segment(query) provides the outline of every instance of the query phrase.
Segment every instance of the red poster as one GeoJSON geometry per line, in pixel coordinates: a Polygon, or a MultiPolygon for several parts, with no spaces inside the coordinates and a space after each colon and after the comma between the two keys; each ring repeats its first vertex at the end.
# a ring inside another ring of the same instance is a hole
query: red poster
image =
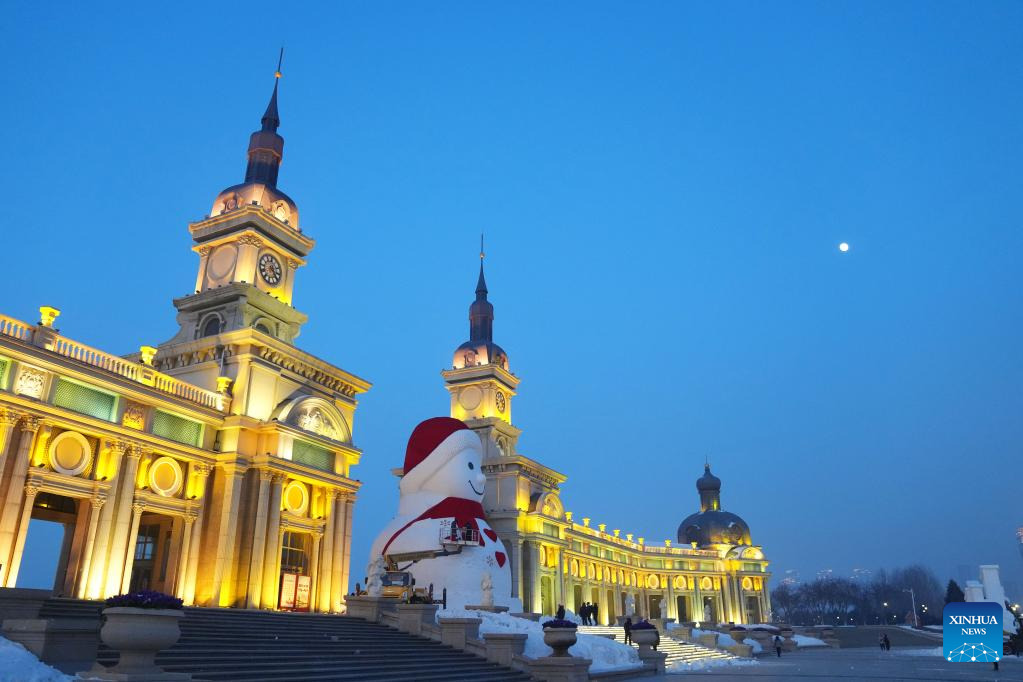
{"type": "Polygon", "coordinates": [[[301,575],[297,577],[297,586],[296,590],[294,610],[299,611],[310,611],[310,602],[311,580],[310,576],[301,575]]]}

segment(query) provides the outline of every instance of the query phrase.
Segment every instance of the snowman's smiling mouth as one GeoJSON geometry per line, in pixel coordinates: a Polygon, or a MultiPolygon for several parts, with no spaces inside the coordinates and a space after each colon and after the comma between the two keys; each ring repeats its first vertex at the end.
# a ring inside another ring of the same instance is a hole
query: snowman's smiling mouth
{"type": "Polygon", "coordinates": [[[468,482],[470,486],[477,495],[481,495],[484,494],[480,491],[476,491],[475,487],[471,481],[468,481],[468,482]]]}

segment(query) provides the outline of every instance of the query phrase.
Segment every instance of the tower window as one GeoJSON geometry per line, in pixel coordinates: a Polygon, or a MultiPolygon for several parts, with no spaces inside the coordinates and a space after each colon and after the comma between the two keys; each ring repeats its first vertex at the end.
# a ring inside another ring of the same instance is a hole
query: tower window
{"type": "Polygon", "coordinates": [[[221,329],[221,323],[219,317],[214,315],[207,319],[207,320],[204,324],[201,331],[201,337],[206,337],[215,335],[220,333],[221,329]]]}

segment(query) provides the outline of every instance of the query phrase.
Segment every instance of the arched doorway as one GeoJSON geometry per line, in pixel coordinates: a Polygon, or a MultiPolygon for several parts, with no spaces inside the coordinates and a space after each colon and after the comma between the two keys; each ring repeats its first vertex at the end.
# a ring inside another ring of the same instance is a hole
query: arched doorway
{"type": "Polygon", "coordinates": [[[677,616],[677,623],[691,622],[692,618],[688,606],[688,598],[684,596],[676,596],[677,616]]]}
{"type": "Polygon", "coordinates": [[[607,604],[607,621],[609,625],[614,625],[616,622],[616,601],[614,597],[614,590],[607,589],[605,604],[607,604]]]}
{"type": "Polygon", "coordinates": [[[581,585],[577,584],[573,586],[573,602],[572,609],[574,613],[578,614],[581,606],[583,602],[583,590],[581,585]]]}

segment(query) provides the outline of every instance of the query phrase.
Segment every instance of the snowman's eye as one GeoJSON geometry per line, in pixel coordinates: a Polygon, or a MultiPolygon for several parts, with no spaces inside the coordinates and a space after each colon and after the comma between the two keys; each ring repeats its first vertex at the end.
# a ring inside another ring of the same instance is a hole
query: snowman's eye
{"type": "Polygon", "coordinates": [[[472,462],[468,462],[468,468],[471,470],[475,469],[474,468],[474,463],[472,462]]]}

